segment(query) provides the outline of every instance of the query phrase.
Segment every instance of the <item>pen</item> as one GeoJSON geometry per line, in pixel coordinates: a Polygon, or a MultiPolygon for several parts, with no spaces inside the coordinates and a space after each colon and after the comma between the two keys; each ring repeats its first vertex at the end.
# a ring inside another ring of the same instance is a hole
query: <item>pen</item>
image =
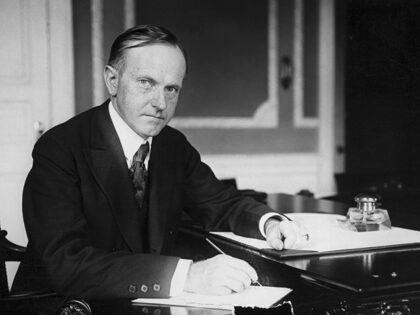
{"type": "MultiPolygon", "coordinates": [[[[215,244],[209,239],[207,238],[204,239],[215,249],[220,253],[224,255],[226,255],[225,252],[224,252],[215,244]]],[[[263,286],[258,282],[260,281],[256,280],[251,283],[255,284],[259,286],[263,286]]]]}

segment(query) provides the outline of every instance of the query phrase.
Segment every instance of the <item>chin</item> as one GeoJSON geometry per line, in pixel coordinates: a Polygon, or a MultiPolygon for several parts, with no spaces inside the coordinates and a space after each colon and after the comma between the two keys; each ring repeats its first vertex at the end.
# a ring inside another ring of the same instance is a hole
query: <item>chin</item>
{"type": "Polygon", "coordinates": [[[158,135],[164,127],[166,125],[162,124],[157,125],[155,124],[152,125],[149,123],[150,124],[142,122],[141,126],[145,127],[147,128],[139,128],[135,130],[137,134],[143,137],[153,137],[158,135]]]}
{"type": "Polygon", "coordinates": [[[151,130],[143,134],[146,135],[148,137],[152,137],[156,136],[160,133],[163,128],[158,128],[160,129],[151,130]]]}

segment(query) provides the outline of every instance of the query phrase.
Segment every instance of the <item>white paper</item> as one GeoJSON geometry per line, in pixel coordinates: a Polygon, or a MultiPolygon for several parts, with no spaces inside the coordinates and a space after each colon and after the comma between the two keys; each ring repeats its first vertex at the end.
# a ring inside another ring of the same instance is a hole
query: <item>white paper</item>
{"type": "MultiPolygon", "coordinates": [[[[343,228],[337,223],[337,219],[342,219],[345,217],[340,215],[317,213],[291,213],[286,215],[303,228],[304,233],[308,233],[310,237],[308,242],[299,242],[298,249],[322,252],[363,248],[409,244],[414,243],[420,243],[420,231],[418,231],[394,227],[390,230],[362,232],[349,231],[343,228]]],[[[222,236],[239,242],[259,249],[270,248],[266,241],[242,237],[229,232],[211,232],[214,234],[222,236]]]]}
{"type": "Polygon", "coordinates": [[[249,238],[237,235],[231,232],[209,232],[212,234],[218,235],[238,242],[259,249],[266,249],[271,248],[265,240],[263,240],[253,238],[249,238]]]}
{"type": "Polygon", "coordinates": [[[184,293],[179,296],[165,299],[153,298],[143,299],[145,298],[140,298],[133,301],[134,303],[181,306],[220,309],[233,310],[234,306],[251,307],[268,308],[283,298],[293,290],[283,287],[250,286],[248,289],[240,293],[235,293],[228,295],[216,296],[196,294],[194,293],[184,293]]]}

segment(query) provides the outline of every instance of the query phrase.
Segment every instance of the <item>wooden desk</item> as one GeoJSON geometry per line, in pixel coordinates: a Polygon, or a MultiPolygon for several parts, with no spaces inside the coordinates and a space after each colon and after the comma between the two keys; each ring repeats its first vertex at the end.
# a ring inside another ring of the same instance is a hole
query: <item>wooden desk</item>
{"type": "MultiPolygon", "coordinates": [[[[80,299],[75,305],[71,300],[61,297],[51,297],[47,298],[21,301],[13,303],[4,303],[0,302],[0,314],[5,315],[91,315],[85,308],[80,308],[80,299]],[[75,312],[78,307],[80,312],[75,312]],[[71,308],[73,312],[68,309],[71,308]]],[[[151,305],[134,305],[128,300],[106,300],[102,301],[87,301],[92,315],[165,315],[174,314],[203,315],[203,309],[196,308],[163,306],[151,305]]],[[[218,310],[205,310],[205,315],[221,315],[226,314],[226,311],[218,310]]]]}
{"type": "MultiPolygon", "coordinates": [[[[420,314],[420,268],[417,267],[420,261],[420,246],[400,246],[390,249],[367,249],[355,252],[292,258],[283,258],[275,253],[271,254],[264,251],[259,251],[219,237],[209,235],[220,248],[228,254],[246,260],[257,269],[262,285],[287,286],[294,289],[291,298],[295,306],[295,314],[316,314],[335,311],[339,314],[368,314],[366,310],[375,309],[379,314],[379,309],[400,309],[405,312],[410,309],[412,314],[420,314]],[[343,312],[346,308],[348,313],[343,312]]],[[[348,205],[337,202],[283,194],[269,195],[268,202],[271,207],[287,212],[322,212],[336,214],[347,214],[348,205]]],[[[198,229],[187,226],[180,230],[178,251],[183,256],[198,260],[217,254],[210,246],[203,241],[204,234],[198,229]],[[187,243],[191,246],[183,247],[187,243]]],[[[398,226],[413,228],[414,223],[410,219],[410,209],[406,208],[400,211],[390,210],[392,221],[394,216],[398,226]]],[[[419,220],[415,223],[420,225],[419,220]]]]}
{"type": "MultiPolygon", "coordinates": [[[[187,315],[229,315],[230,311],[226,310],[208,309],[193,307],[186,307],[144,304],[134,304],[128,300],[109,300],[95,301],[71,300],[61,297],[48,297],[45,298],[4,303],[0,301],[0,314],[3,315],[187,315]],[[87,307],[79,307],[83,304],[87,304],[87,307]]],[[[264,310],[263,315],[292,315],[289,303],[277,308],[264,310]]],[[[253,309],[248,308],[241,309],[239,315],[261,315],[261,312],[255,312],[253,309]]]]}

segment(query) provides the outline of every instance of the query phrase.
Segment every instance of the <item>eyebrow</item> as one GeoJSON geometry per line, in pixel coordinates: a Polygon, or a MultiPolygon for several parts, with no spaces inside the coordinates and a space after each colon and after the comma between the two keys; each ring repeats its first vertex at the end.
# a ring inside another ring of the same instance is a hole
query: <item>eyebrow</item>
{"type": "Polygon", "coordinates": [[[136,79],[137,81],[142,80],[146,80],[156,83],[157,81],[153,78],[149,76],[145,75],[136,75],[136,79]]]}
{"type": "MultiPolygon", "coordinates": [[[[152,82],[153,83],[157,83],[157,81],[153,78],[151,76],[145,75],[138,75],[137,77],[136,75],[136,80],[148,80],[152,82]]],[[[165,85],[165,87],[173,87],[178,89],[179,90],[183,89],[182,88],[182,85],[174,84],[168,84],[170,85],[165,85]]]]}

